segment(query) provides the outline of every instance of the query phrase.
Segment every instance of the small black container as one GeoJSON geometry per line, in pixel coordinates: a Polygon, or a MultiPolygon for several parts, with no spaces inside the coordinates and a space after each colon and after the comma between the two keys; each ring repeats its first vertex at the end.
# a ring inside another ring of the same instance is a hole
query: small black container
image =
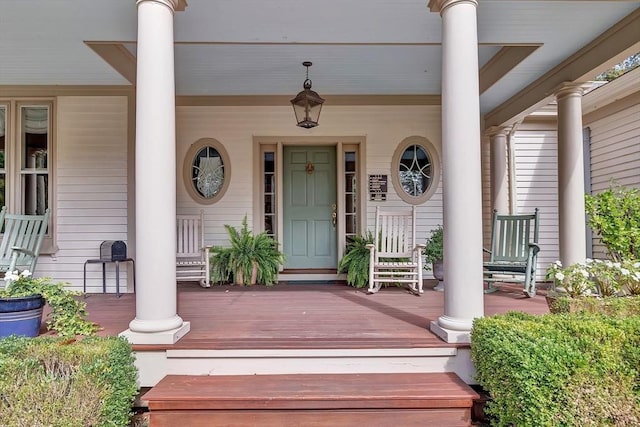
{"type": "Polygon", "coordinates": [[[105,260],[116,261],[123,261],[127,259],[127,250],[126,245],[123,241],[115,240],[108,241],[103,241],[100,246],[100,258],[105,260]]]}

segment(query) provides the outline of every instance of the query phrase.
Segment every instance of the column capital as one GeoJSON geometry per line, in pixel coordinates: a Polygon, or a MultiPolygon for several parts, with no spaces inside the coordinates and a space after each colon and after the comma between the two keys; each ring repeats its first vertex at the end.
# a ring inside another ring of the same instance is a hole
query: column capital
{"type": "Polygon", "coordinates": [[[441,13],[448,7],[458,3],[468,3],[472,4],[477,7],[479,2],[476,0],[429,0],[428,4],[428,8],[429,8],[431,12],[441,13]]]}
{"type": "Polygon", "coordinates": [[[508,134],[509,128],[496,126],[492,126],[484,130],[484,135],[489,137],[492,138],[499,135],[503,135],[505,136],[508,134]]]}
{"type": "Polygon", "coordinates": [[[573,95],[582,96],[585,90],[589,88],[591,84],[587,82],[565,82],[557,88],[554,91],[556,99],[558,99],[573,95]]]}
{"type": "Polygon", "coordinates": [[[187,0],[136,0],[136,5],[140,5],[141,3],[146,2],[158,3],[166,6],[170,8],[172,12],[179,11],[184,11],[187,5],[187,0]]]}

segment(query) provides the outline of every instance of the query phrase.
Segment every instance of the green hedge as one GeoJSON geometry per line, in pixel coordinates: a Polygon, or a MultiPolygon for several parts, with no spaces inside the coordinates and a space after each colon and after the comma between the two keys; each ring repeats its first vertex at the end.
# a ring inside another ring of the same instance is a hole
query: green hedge
{"type": "Polygon", "coordinates": [[[546,297],[551,313],[557,314],[564,313],[581,313],[585,314],[590,313],[594,314],[597,313],[617,317],[640,316],[640,296],[609,297],[605,298],[585,297],[578,297],[574,298],[562,295],[555,297],[546,297]]]}
{"type": "Polygon", "coordinates": [[[0,426],[58,426],[62,427],[87,426],[129,426],[133,401],[137,392],[137,373],[130,345],[122,338],[91,337],[78,341],[50,337],[26,338],[9,337],[0,340],[0,426]]]}
{"type": "Polygon", "coordinates": [[[486,413],[492,416],[492,426],[640,426],[640,317],[616,318],[585,314],[575,315],[570,314],[537,316],[514,312],[489,318],[479,318],[473,324],[471,355],[477,371],[476,381],[489,392],[493,400],[487,406],[486,413]]]}

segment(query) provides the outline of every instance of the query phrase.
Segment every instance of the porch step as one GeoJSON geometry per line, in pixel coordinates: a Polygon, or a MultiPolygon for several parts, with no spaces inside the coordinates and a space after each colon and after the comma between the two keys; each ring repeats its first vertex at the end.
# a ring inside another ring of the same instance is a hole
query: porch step
{"type": "Polygon", "coordinates": [[[381,426],[404,427],[433,425],[442,426],[470,426],[473,400],[479,398],[478,394],[453,373],[382,373],[378,374],[311,374],[195,376],[171,375],[165,377],[142,398],[149,403],[150,427],[195,427],[231,425],[236,427],[251,426],[271,427],[280,426],[381,426]]]}

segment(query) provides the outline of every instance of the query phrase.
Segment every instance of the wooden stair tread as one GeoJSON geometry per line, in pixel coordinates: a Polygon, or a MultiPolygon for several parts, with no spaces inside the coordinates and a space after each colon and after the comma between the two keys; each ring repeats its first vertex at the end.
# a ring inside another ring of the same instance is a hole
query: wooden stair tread
{"type": "Polygon", "coordinates": [[[445,343],[429,335],[424,338],[360,338],[344,339],[316,337],[312,339],[306,338],[268,338],[264,339],[256,338],[235,338],[217,339],[206,338],[198,339],[191,336],[189,341],[179,341],[175,344],[134,344],[132,347],[134,351],[163,351],[168,349],[179,350],[200,350],[204,349],[223,350],[248,350],[269,349],[289,350],[340,349],[348,349],[433,348],[470,348],[469,343],[445,343]]]}
{"type": "Polygon", "coordinates": [[[319,374],[198,376],[170,375],[164,378],[142,398],[148,402],[150,411],[177,410],[236,410],[324,409],[406,409],[471,408],[474,400],[480,397],[454,373],[382,373],[378,374],[319,374]]]}

